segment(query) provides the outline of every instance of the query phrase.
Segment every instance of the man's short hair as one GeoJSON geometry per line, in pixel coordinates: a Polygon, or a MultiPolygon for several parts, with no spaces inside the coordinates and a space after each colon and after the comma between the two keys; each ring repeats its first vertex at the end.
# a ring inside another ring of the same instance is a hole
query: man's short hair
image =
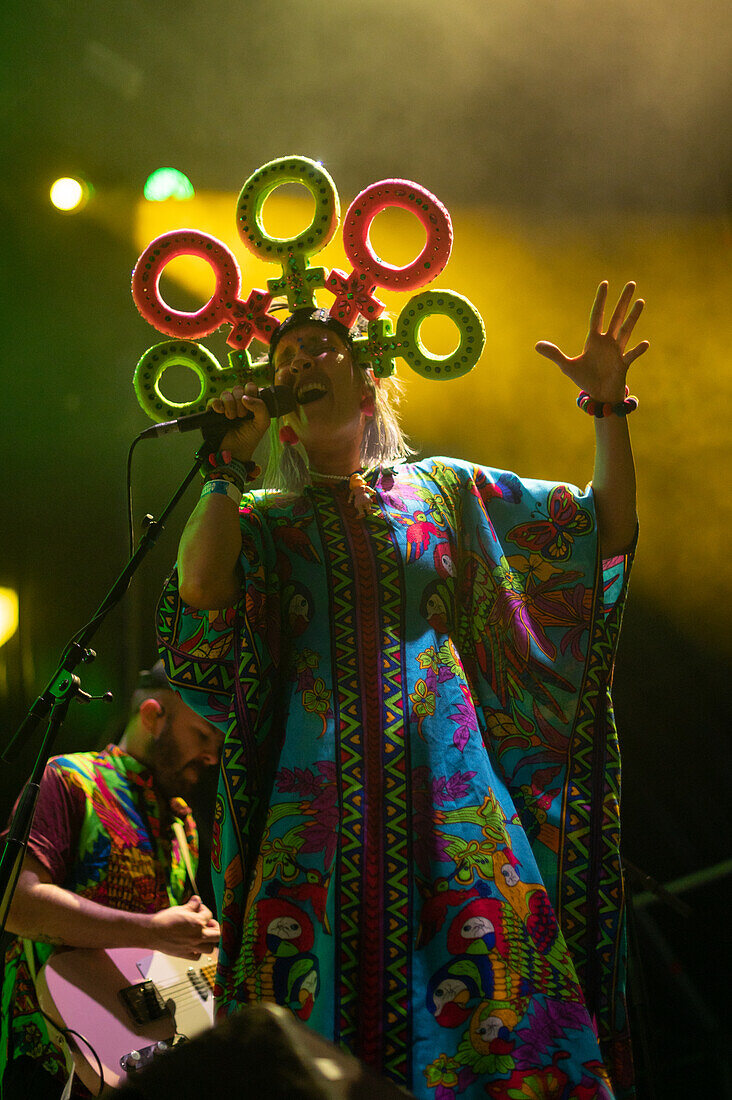
{"type": "Polygon", "coordinates": [[[159,660],[149,669],[144,669],[139,672],[135,689],[130,700],[130,715],[136,714],[144,700],[151,697],[156,698],[163,692],[170,692],[174,690],[168,680],[164,670],[163,660],[159,660]]]}
{"type": "Polygon", "coordinates": [[[139,672],[135,690],[172,690],[164,670],[164,664],[162,660],[158,660],[150,669],[144,669],[139,672]]]}

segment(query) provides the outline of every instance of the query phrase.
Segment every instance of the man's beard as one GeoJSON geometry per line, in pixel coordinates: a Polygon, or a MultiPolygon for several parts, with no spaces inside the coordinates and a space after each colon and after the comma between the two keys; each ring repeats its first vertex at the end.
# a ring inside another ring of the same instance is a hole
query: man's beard
{"type": "Polygon", "coordinates": [[[163,728],[157,740],[153,743],[150,758],[150,768],[154,777],[156,791],[167,798],[190,795],[200,778],[205,766],[196,760],[186,761],[180,751],[174,736],[170,717],[166,716],[163,728]],[[195,768],[195,776],[190,775],[195,768]]]}

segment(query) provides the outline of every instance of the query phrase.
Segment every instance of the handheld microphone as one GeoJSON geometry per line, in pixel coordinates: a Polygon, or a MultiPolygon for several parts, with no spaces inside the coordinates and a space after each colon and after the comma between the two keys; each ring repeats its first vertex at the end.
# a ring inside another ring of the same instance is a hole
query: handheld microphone
{"type": "MultiPolygon", "coordinates": [[[[203,412],[156,424],[142,431],[138,438],[145,439],[157,437],[173,433],[185,432],[200,429],[206,442],[210,443],[212,448],[216,449],[226,434],[246,421],[253,419],[253,415],[250,411],[243,417],[228,419],[222,414],[207,410],[203,412]]],[[[296,404],[292,389],[284,385],[276,385],[260,389],[258,396],[264,403],[270,416],[275,418],[293,410],[296,404]]]]}

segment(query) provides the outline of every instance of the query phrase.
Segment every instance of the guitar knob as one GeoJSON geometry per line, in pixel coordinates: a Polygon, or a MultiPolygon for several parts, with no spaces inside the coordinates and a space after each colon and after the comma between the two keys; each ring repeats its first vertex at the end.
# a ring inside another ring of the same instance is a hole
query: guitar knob
{"type": "Polygon", "coordinates": [[[167,1053],[170,1048],[169,1044],[165,1041],[160,1041],[154,1046],[153,1054],[156,1056],[167,1053]]]}
{"type": "Polygon", "coordinates": [[[120,1059],[121,1066],[125,1069],[126,1072],[131,1073],[142,1068],[142,1056],[140,1052],[136,1050],[133,1050],[120,1059]]]}

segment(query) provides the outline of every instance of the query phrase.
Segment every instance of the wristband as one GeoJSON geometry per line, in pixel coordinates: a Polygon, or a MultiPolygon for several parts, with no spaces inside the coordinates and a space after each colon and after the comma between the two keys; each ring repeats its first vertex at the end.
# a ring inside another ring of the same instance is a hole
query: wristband
{"type": "Polygon", "coordinates": [[[201,498],[214,494],[227,496],[238,505],[240,504],[242,493],[236,485],[229,481],[218,479],[210,479],[205,482],[202,488],[201,494],[201,498]]]}

